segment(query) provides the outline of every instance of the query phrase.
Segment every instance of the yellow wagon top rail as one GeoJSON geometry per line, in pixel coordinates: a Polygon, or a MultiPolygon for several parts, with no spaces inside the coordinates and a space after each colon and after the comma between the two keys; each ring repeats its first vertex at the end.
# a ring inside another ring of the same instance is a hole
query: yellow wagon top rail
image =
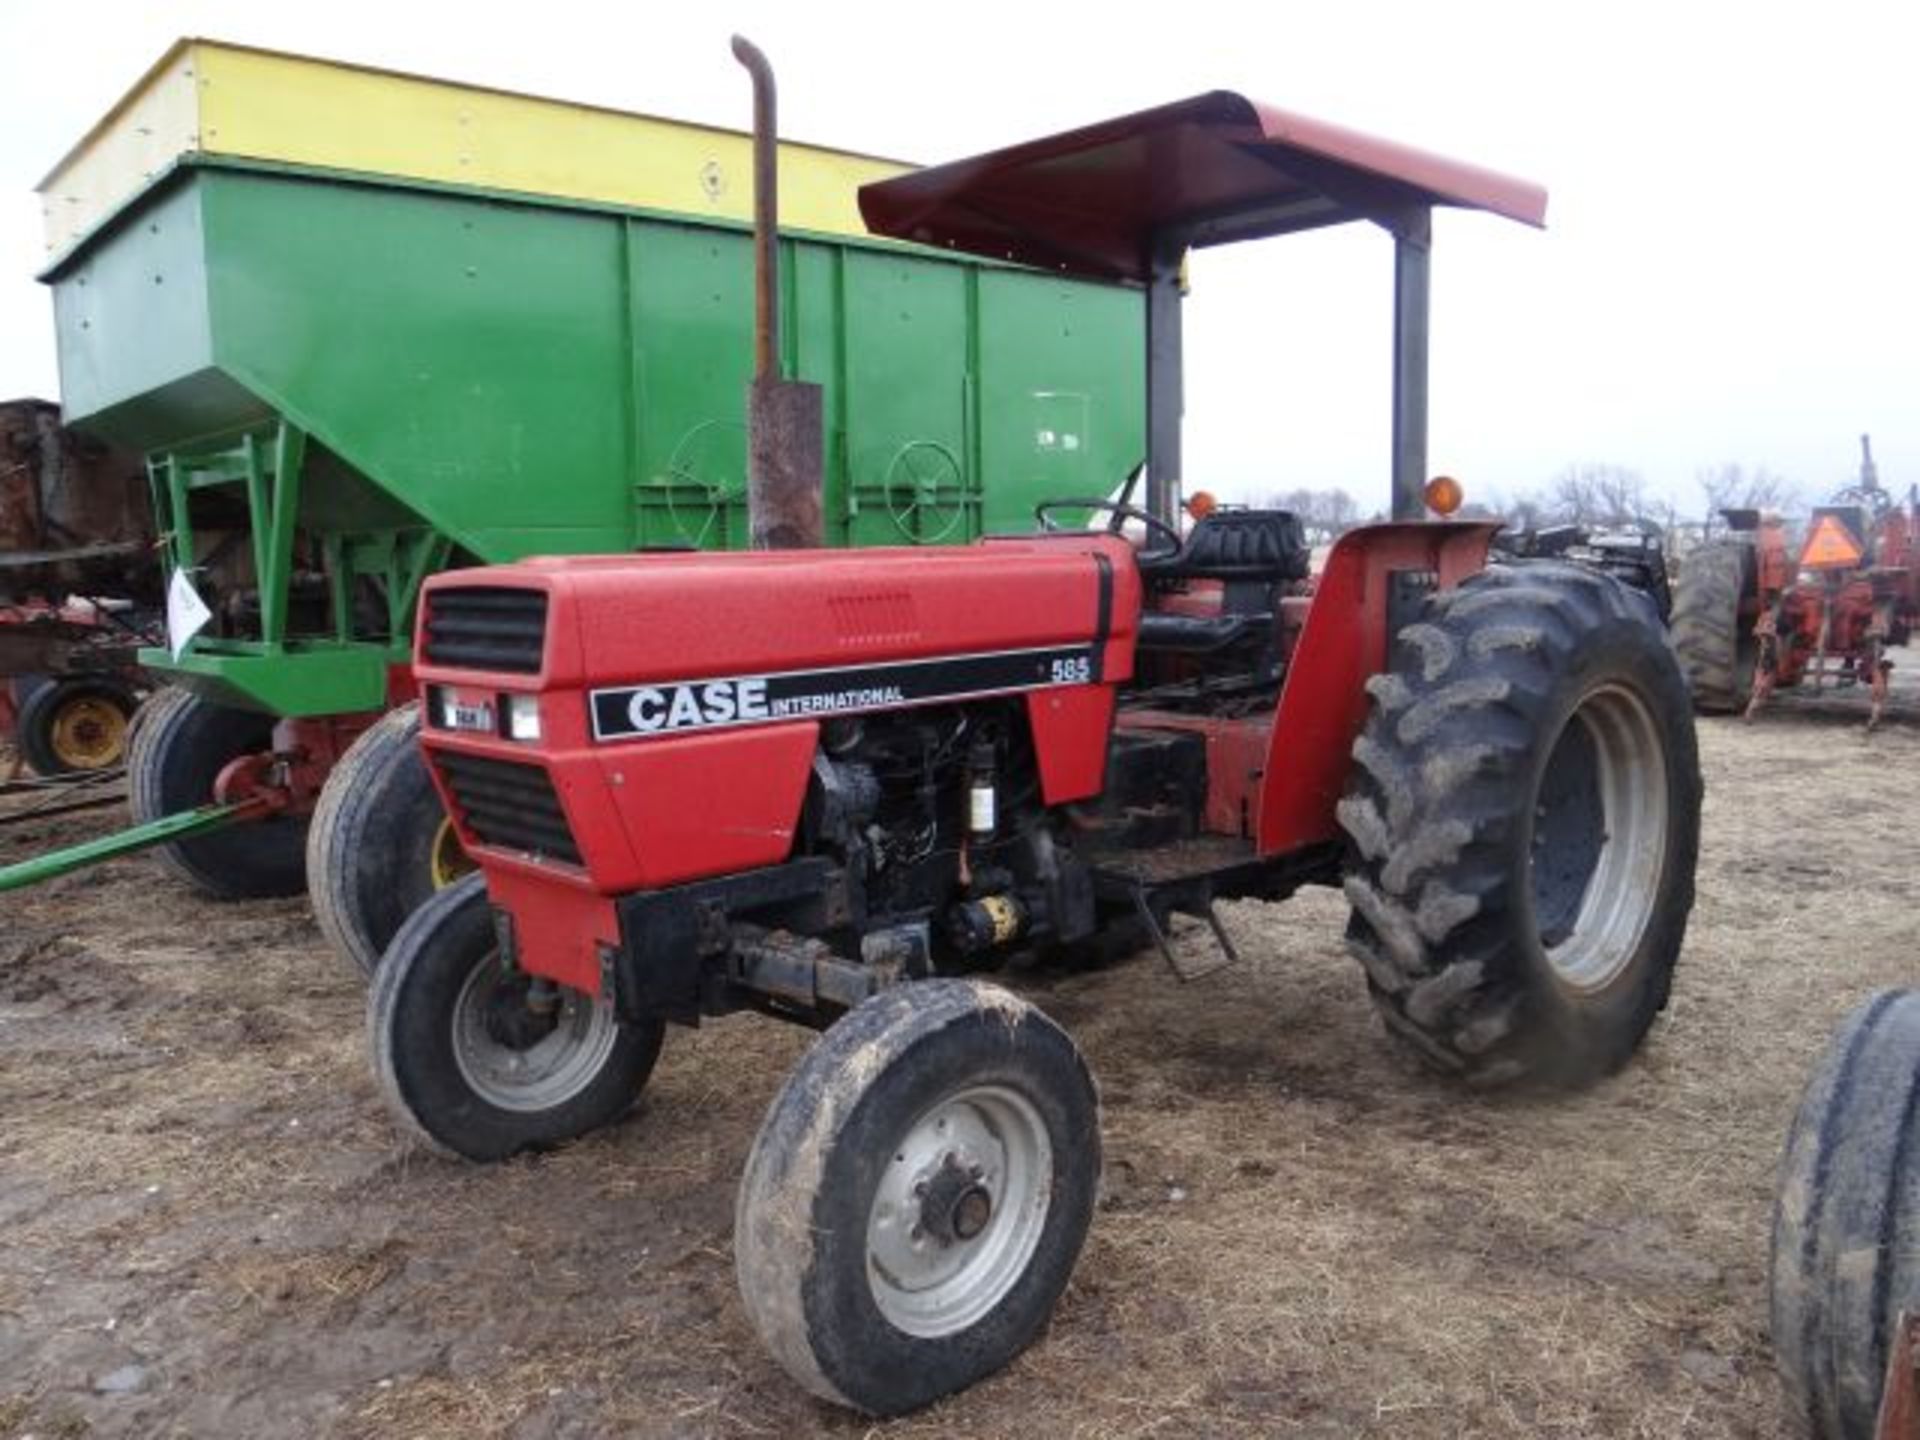
{"type": "MultiPolygon", "coordinates": [[[[740,223],[751,220],[751,139],[742,132],[205,39],[178,40],[39,184],[48,256],[62,255],[184,155],[217,155],[665,211],[740,223]]],[[[814,146],[782,143],[781,223],[817,233],[866,236],[856,201],[858,187],[914,168],[901,162],[814,146]]]]}

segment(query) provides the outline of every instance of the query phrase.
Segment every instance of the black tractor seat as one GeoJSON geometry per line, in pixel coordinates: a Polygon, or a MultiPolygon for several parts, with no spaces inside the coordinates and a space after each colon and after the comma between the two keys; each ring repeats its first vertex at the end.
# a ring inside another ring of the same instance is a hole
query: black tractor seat
{"type": "Polygon", "coordinates": [[[1148,609],[1141,616],[1138,643],[1143,649],[1200,654],[1234,649],[1250,642],[1268,642],[1273,631],[1277,586],[1308,577],[1312,558],[1298,516],[1286,510],[1235,510],[1212,512],[1196,523],[1176,552],[1141,555],[1138,569],[1150,589],[1169,589],[1187,580],[1210,579],[1224,583],[1220,614],[1195,616],[1148,609]]]}
{"type": "Polygon", "coordinates": [[[1162,556],[1142,555],[1139,566],[1142,577],[1155,582],[1191,579],[1248,580],[1270,584],[1306,579],[1310,572],[1311,553],[1299,518],[1291,511],[1273,509],[1214,511],[1197,522],[1176,552],[1162,556]]]}

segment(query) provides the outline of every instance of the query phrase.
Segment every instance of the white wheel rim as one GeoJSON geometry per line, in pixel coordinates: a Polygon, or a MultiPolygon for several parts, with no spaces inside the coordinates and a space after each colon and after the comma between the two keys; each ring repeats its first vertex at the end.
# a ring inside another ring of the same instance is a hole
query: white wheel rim
{"type": "MultiPolygon", "coordinates": [[[[1659,883],[1665,869],[1668,823],[1668,793],[1664,739],[1642,699],[1622,686],[1600,686],[1581,700],[1566,726],[1582,726],[1591,743],[1602,828],[1600,848],[1567,936],[1543,948],[1556,975],[1576,991],[1593,992],[1605,989],[1630,965],[1657,905],[1659,883]]],[[[1536,815],[1536,827],[1547,817],[1536,815]]]]}
{"type": "Polygon", "coordinates": [[[964,1331],[992,1312],[1024,1275],[1039,1244],[1050,1206],[1053,1159],[1047,1128],[1032,1103],[1004,1085],[973,1087],[940,1102],[920,1117],[896,1143],[871,1203],[867,1234],[868,1275],[873,1298],[883,1317],[898,1329],[919,1338],[940,1338],[964,1331]]]}
{"type": "Polygon", "coordinates": [[[519,1113],[545,1112],[569,1102],[589,1086],[607,1062],[618,1036],[618,1023],[611,1008],[570,987],[557,987],[553,1027],[528,1045],[516,1045],[498,1035],[489,1020],[496,1006],[513,1003],[510,991],[522,982],[500,962],[497,952],[491,952],[472,970],[454,1005],[451,1024],[454,1057],[462,1078],[478,1097],[499,1109],[519,1113]]]}

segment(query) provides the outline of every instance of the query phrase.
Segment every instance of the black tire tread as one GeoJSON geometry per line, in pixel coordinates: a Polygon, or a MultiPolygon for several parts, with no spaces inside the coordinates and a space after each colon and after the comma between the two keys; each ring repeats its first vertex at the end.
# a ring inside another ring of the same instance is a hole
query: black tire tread
{"type": "Polygon", "coordinates": [[[1682,562],[1677,582],[1672,624],[1673,642],[1698,709],[1705,713],[1729,714],[1741,708],[1746,699],[1739,683],[1740,605],[1748,558],[1748,548],[1739,541],[1721,540],[1697,546],[1682,562]]]}
{"type": "MultiPolygon", "coordinates": [[[[429,985],[450,1001],[459,989],[449,978],[469,945],[491,946],[493,933],[483,872],[475,872],[435,893],[406,919],[374,974],[367,1001],[368,1046],[376,1083],[390,1111],[409,1140],[444,1157],[484,1162],[502,1161],[517,1153],[547,1149],[619,1120],[634,1106],[657,1061],[665,1030],[663,1024],[623,1025],[611,1053],[589,1087],[549,1111],[514,1114],[496,1110],[467,1089],[464,1101],[442,1108],[452,1076],[426,1070],[438,1064],[431,1045],[407,1042],[407,1035],[419,1038],[405,1011],[429,985]]],[[[437,1030],[452,1016],[431,1016],[437,1030]]]]}
{"type": "MultiPolygon", "coordinates": [[[[281,898],[298,894],[304,886],[304,867],[297,863],[283,864],[278,845],[262,847],[258,837],[271,826],[276,837],[288,832],[278,827],[296,827],[288,838],[296,858],[303,847],[304,820],[276,818],[249,823],[251,845],[239,848],[230,844],[237,831],[219,831],[158,846],[151,851],[165,867],[212,899],[281,898]],[[236,854],[249,856],[245,862],[235,863],[236,854]]],[[[174,766],[190,758],[193,746],[206,741],[211,712],[222,711],[182,688],[168,685],[150,695],[137,714],[129,739],[127,767],[130,812],[135,823],[146,823],[182,809],[212,801],[212,792],[191,797],[171,795],[174,766]]],[[[257,724],[271,727],[270,717],[258,717],[257,724]]]]}
{"type": "MultiPolygon", "coordinates": [[[[369,845],[371,828],[403,824],[406,817],[396,814],[397,791],[412,792],[425,781],[424,762],[418,747],[419,709],[417,702],[392,710],[356,738],[328,777],[312,815],[307,837],[306,868],[309,897],[319,926],[335,952],[350,961],[362,978],[371,977],[396,930],[369,913],[371,899],[423,900],[430,889],[419,891],[417,877],[397,875],[366,876],[360,863],[369,845]],[[366,894],[369,884],[381,885],[381,897],[366,894]]],[[[401,920],[414,906],[403,902],[401,920]]]]}
{"type": "MultiPolygon", "coordinates": [[[[1354,854],[1343,886],[1352,910],[1347,940],[1389,1033],[1433,1067],[1482,1086],[1527,1079],[1557,1085],[1582,1084],[1623,1064],[1668,996],[1673,955],[1658,964],[1638,1027],[1598,1054],[1578,1054],[1529,1032],[1530,1016],[1502,954],[1507,942],[1503,899],[1516,789],[1530,772],[1536,725],[1585,637],[1610,627],[1661,633],[1652,599],[1590,569],[1562,562],[1532,561],[1491,568],[1434,597],[1396,639],[1396,664],[1367,683],[1373,706],[1353,749],[1353,778],[1337,812],[1354,854]]],[[[1663,640],[1641,646],[1655,658],[1647,683],[1686,717],[1683,680],[1663,640]]],[[[1671,796],[1698,825],[1698,771],[1690,723],[1669,740],[1694,788],[1671,796]]],[[[1685,875],[1674,896],[1680,933],[1692,902],[1695,828],[1683,852],[1685,875]]]]}
{"type": "Polygon", "coordinates": [[[872,1414],[889,1415],[916,1408],[990,1373],[1036,1338],[1080,1251],[1096,1198],[1100,1159],[1097,1091],[1072,1039],[1039,1010],[997,986],[974,980],[937,979],[907,983],[869,999],[829,1029],[802,1060],[771,1104],[744,1169],[736,1204],[734,1243],[739,1288],[754,1329],[786,1373],[816,1396],[872,1414]],[[893,1345],[891,1329],[875,1314],[886,1335],[862,1336],[822,1320],[823,1272],[837,1273],[826,1256],[836,1237],[827,1209],[832,1176],[856,1147],[852,1140],[882,1079],[914,1075],[940,1033],[973,1024],[1006,1039],[1009,1053],[1018,1045],[1040,1047],[1054,1059],[1058,1104],[1085,1117],[1074,1151],[1057,1156],[1051,1251],[1036,1257],[1026,1280],[1040,1313],[992,1314],[967,1331],[940,1341],[914,1341],[912,1357],[875,1358],[893,1345]]]}
{"type": "Polygon", "coordinates": [[[1920,1113],[1920,992],[1890,989],[1867,998],[1836,1030],[1805,1088],[1784,1148],[1775,1196],[1770,1253],[1770,1327],[1776,1362],[1786,1389],[1816,1440],[1866,1440],[1873,1432],[1893,1328],[1901,1311],[1920,1304],[1920,1184],[1916,1184],[1916,1118],[1920,1113]]]}

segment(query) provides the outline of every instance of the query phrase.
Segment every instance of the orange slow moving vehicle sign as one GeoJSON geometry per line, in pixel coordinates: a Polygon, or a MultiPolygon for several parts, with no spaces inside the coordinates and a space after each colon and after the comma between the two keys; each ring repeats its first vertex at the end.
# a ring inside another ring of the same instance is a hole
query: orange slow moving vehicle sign
{"type": "Polygon", "coordinates": [[[1818,517],[1806,540],[1800,559],[1801,567],[1807,569],[1840,569],[1857,567],[1862,560],[1864,548],[1845,523],[1836,515],[1826,514],[1818,517]]]}

